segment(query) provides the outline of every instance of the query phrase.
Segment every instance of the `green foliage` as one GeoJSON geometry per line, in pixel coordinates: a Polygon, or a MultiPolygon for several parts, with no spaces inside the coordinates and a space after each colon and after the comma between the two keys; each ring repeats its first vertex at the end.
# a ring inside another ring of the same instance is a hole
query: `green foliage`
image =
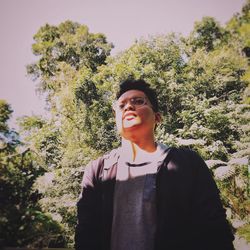
{"type": "Polygon", "coordinates": [[[36,179],[46,171],[41,166],[34,161],[35,158],[33,152],[28,148],[24,148],[19,140],[17,133],[8,129],[7,122],[10,107],[6,102],[3,108],[2,107],[0,117],[5,117],[2,120],[5,129],[0,138],[1,145],[0,150],[0,201],[1,205],[0,210],[0,226],[1,238],[6,246],[21,247],[25,246],[36,247],[54,245],[62,246],[66,243],[61,239],[62,227],[48,216],[42,212],[40,206],[37,204],[40,197],[37,190],[32,188],[36,179]]]}
{"type": "Polygon", "coordinates": [[[39,30],[34,36],[35,43],[32,46],[33,53],[41,58],[37,61],[39,62],[27,66],[27,72],[35,78],[40,78],[41,82],[40,89],[43,91],[50,91],[58,87],[49,82],[50,78],[54,76],[60,71],[60,62],[64,62],[75,68],[77,70],[82,67],[87,67],[94,71],[95,71],[98,66],[103,64],[106,58],[110,53],[112,45],[107,42],[106,37],[102,34],[95,34],[89,33],[87,26],[76,23],[70,21],[62,22],[59,26],[54,26],[47,24],[39,29],[39,30]]]}
{"type": "Polygon", "coordinates": [[[228,38],[226,37],[224,29],[220,26],[218,22],[216,22],[214,18],[210,17],[203,17],[202,21],[200,22],[195,22],[194,27],[194,29],[190,36],[189,41],[189,43],[191,46],[192,51],[196,51],[199,48],[204,48],[208,52],[212,50],[222,43],[224,39],[228,38]]]}
{"type": "Polygon", "coordinates": [[[6,121],[10,118],[11,113],[13,112],[9,104],[4,100],[0,99],[0,132],[5,132],[9,129],[8,128],[6,121]]]}
{"type": "Polygon", "coordinates": [[[249,25],[250,19],[250,1],[248,0],[246,0],[246,2],[242,9],[242,12],[240,13],[235,14],[227,24],[227,27],[226,27],[230,32],[233,35],[237,36],[237,40],[238,38],[242,44],[243,50],[248,58],[249,56],[250,58],[250,28],[249,30],[250,23],[249,25]]]}
{"type": "Polygon", "coordinates": [[[60,149],[61,145],[60,140],[60,132],[57,126],[51,120],[51,123],[48,123],[40,117],[33,116],[29,117],[24,117],[19,119],[19,126],[21,127],[21,131],[24,132],[23,136],[26,141],[30,141],[27,144],[33,151],[37,153],[35,157],[37,162],[42,165],[46,169],[51,168],[57,165],[61,158],[61,153],[60,149]]]}
{"type": "Polygon", "coordinates": [[[247,224],[243,226],[238,229],[239,236],[240,236],[246,239],[249,244],[250,242],[250,224],[247,224]]]}
{"type": "MultiPolygon", "coordinates": [[[[91,160],[119,145],[119,137],[116,132],[114,118],[111,107],[119,82],[129,77],[142,78],[151,83],[158,95],[163,121],[157,129],[157,138],[160,142],[175,146],[188,147],[198,151],[206,161],[220,188],[224,205],[230,213],[229,219],[236,229],[235,220],[243,221],[249,211],[247,184],[248,184],[249,143],[249,86],[250,82],[249,59],[249,2],[248,0],[241,13],[235,15],[224,28],[213,18],[205,17],[194,25],[194,29],[187,38],[172,34],[155,36],[137,41],[128,49],[113,57],[109,55],[113,44],[108,43],[104,35],[89,33],[87,26],[67,21],[55,26],[46,24],[34,35],[33,53],[38,56],[37,62],[26,67],[27,71],[34,79],[38,79],[38,88],[47,95],[47,103],[50,116],[47,120],[37,116],[25,117],[19,120],[20,128],[25,144],[32,152],[32,171],[35,171],[30,183],[19,177],[20,154],[4,171],[11,170],[18,175],[8,175],[8,179],[28,187],[36,198],[33,204],[35,207],[32,228],[45,228],[45,233],[51,230],[55,235],[61,232],[65,235],[60,244],[65,240],[69,246],[73,246],[74,242],[73,238],[76,219],[75,205],[80,191],[80,184],[85,165],[91,160]],[[34,166],[41,166],[39,172],[34,166]]],[[[21,144],[13,131],[12,136],[5,123],[11,113],[10,107],[4,102],[0,103],[1,114],[0,119],[2,149],[15,152],[15,145],[21,144]],[[9,138],[16,138],[14,145],[9,143],[9,138]]],[[[239,233],[246,235],[247,226],[239,228],[239,233]]],[[[9,204],[16,204],[12,200],[9,204]]]]}
{"type": "Polygon", "coordinates": [[[28,73],[35,79],[39,79],[39,89],[47,95],[47,105],[51,115],[50,119],[43,120],[39,117],[23,117],[19,122],[24,140],[36,154],[34,159],[48,171],[44,176],[38,178],[35,185],[42,197],[39,203],[45,211],[58,221],[63,226],[68,243],[72,245],[75,222],[75,200],[79,194],[81,174],[79,169],[88,162],[91,158],[112,147],[116,138],[115,133],[107,132],[114,123],[107,111],[110,106],[109,101],[102,98],[103,93],[98,90],[92,78],[100,65],[105,65],[107,56],[109,56],[112,46],[103,34],[93,34],[89,32],[87,26],[67,21],[57,26],[46,25],[40,28],[34,38],[35,42],[32,47],[33,53],[39,57],[37,62],[27,66],[28,73]],[[50,173],[54,176],[53,185],[47,186],[42,184],[42,180],[50,173]]]}
{"type": "Polygon", "coordinates": [[[64,233],[64,239],[69,243],[67,244],[73,245],[74,241],[74,230],[76,222],[76,198],[79,194],[79,190],[82,176],[80,168],[71,168],[65,167],[63,168],[48,172],[44,175],[39,177],[36,182],[35,186],[39,191],[43,198],[39,202],[43,210],[47,211],[54,220],[63,225],[64,233]]]}

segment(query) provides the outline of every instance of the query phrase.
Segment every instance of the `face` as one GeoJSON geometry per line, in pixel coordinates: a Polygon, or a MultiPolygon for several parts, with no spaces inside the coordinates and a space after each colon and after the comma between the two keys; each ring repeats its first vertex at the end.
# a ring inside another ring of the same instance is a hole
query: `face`
{"type": "Polygon", "coordinates": [[[152,106],[150,102],[144,93],[144,92],[137,90],[130,90],[121,95],[117,101],[115,111],[116,123],[118,131],[123,138],[128,139],[133,135],[142,136],[154,135],[154,130],[156,123],[160,122],[161,117],[159,113],[155,113],[152,108],[152,106]]]}

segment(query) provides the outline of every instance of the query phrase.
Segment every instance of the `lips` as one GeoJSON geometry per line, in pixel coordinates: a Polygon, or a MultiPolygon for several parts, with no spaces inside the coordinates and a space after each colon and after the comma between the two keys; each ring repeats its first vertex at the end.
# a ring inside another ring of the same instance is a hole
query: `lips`
{"type": "Polygon", "coordinates": [[[123,119],[131,120],[132,119],[136,117],[137,115],[135,113],[131,112],[128,112],[124,114],[123,119]]]}
{"type": "Polygon", "coordinates": [[[135,118],[135,116],[126,116],[125,119],[129,121],[135,118]]]}

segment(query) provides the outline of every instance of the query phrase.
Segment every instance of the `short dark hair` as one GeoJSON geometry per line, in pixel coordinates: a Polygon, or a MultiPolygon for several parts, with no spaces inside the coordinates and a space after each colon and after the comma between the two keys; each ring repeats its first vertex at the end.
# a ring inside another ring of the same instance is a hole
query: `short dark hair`
{"type": "Polygon", "coordinates": [[[155,90],[151,88],[151,87],[145,80],[141,79],[136,80],[134,79],[128,79],[120,83],[118,92],[116,94],[116,99],[119,99],[120,96],[126,92],[130,90],[138,90],[144,92],[144,93],[147,97],[152,105],[154,112],[158,112],[159,110],[158,101],[157,96],[155,90]]]}

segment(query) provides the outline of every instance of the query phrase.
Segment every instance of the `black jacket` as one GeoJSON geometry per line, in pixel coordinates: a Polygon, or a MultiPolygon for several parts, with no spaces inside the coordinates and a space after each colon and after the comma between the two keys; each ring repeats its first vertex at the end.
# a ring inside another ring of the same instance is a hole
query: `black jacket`
{"type": "MultiPolygon", "coordinates": [[[[157,173],[156,182],[157,218],[157,229],[154,250],[230,250],[234,249],[233,244],[234,237],[225,215],[225,210],[222,205],[218,189],[210,171],[200,156],[191,150],[184,149],[170,148],[165,160],[157,173]]],[[[119,156],[118,150],[113,150],[108,154],[89,163],[85,170],[82,186],[83,186],[82,194],[77,204],[77,209],[78,223],[76,228],[75,241],[75,246],[77,250],[110,250],[111,231],[113,210],[113,198],[117,166],[117,160],[119,156]]]]}

